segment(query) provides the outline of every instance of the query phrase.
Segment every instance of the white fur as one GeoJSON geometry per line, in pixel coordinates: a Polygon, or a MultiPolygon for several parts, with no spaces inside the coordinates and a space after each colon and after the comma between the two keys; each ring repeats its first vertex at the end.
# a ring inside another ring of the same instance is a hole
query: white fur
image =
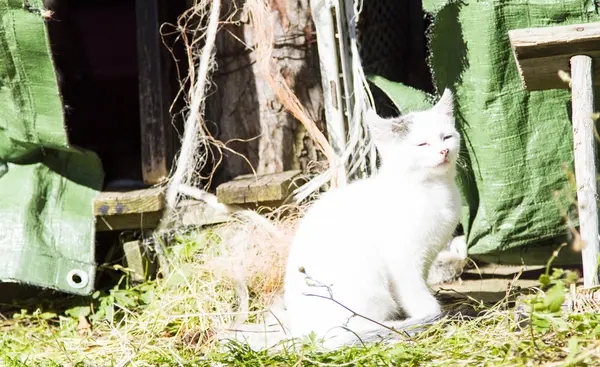
{"type": "Polygon", "coordinates": [[[412,113],[395,119],[383,119],[370,112],[367,121],[375,143],[381,154],[382,164],[378,175],[326,193],[312,206],[301,221],[288,258],[284,288],[284,297],[292,336],[299,337],[314,332],[320,337],[339,336],[344,326],[358,333],[373,329],[377,325],[356,315],[332,301],[330,297],[358,314],[391,326],[401,310],[412,320],[426,318],[440,314],[440,306],[429,290],[426,280],[431,265],[439,252],[450,240],[459,220],[460,212],[460,200],[455,180],[455,172],[460,143],[460,137],[454,126],[451,91],[446,90],[438,103],[430,110],[412,113]],[[442,149],[449,150],[447,163],[440,165],[444,160],[442,149]],[[406,130],[394,128],[412,120],[406,130]]]}
{"type": "Polygon", "coordinates": [[[453,281],[460,277],[466,264],[468,263],[468,259],[466,239],[464,235],[453,238],[449,243],[446,248],[439,253],[432,265],[428,277],[428,284],[433,285],[440,284],[453,281]]]}

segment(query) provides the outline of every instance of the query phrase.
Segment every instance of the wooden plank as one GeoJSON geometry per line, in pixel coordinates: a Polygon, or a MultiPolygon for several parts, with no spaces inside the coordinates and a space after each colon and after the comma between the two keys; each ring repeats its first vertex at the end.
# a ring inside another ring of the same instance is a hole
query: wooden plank
{"type": "Polygon", "coordinates": [[[256,176],[252,175],[245,175],[223,184],[217,188],[217,197],[220,202],[226,204],[267,203],[272,203],[284,200],[290,195],[293,190],[301,184],[299,180],[302,172],[298,170],[256,176]]]}
{"type": "MultiPolygon", "coordinates": [[[[535,91],[553,89],[562,89],[569,88],[569,84],[558,77],[558,70],[570,71],[570,58],[577,54],[570,54],[563,57],[551,57],[532,59],[524,59],[519,62],[519,73],[526,89],[530,91],[535,91]]],[[[598,51],[590,52],[587,54],[596,60],[600,60],[600,47],[598,51]]],[[[594,80],[600,80],[600,68],[594,67],[594,80]]]]}
{"type": "Polygon", "coordinates": [[[192,200],[185,200],[180,203],[177,210],[180,223],[185,226],[201,226],[218,224],[227,222],[231,219],[231,215],[228,213],[217,212],[214,208],[203,202],[192,200]]]}
{"type": "Polygon", "coordinates": [[[124,243],[123,248],[127,265],[128,268],[134,270],[131,274],[131,281],[138,283],[142,282],[147,279],[152,278],[156,275],[157,263],[156,254],[148,247],[143,246],[142,241],[137,240],[124,243]]]}
{"type": "Polygon", "coordinates": [[[560,56],[572,53],[583,53],[598,50],[598,42],[600,42],[600,22],[591,23],[548,27],[519,29],[509,31],[509,37],[513,46],[519,57],[519,60],[527,58],[535,58],[551,56],[560,56]]]}
{"type": "MultiPolygon", "coordinates": [[[[552,27],[519,29],[509,31],[509,36],[513,52],[521,78],[527,90],[540,90],[569,88],[568,84],[562,81],[558,76],[558,70],[566,71],[570,69],[570,58],[576,55],[586,55],[596,59],[600,59],[600,23],[591,23],[552,27]]],[[[593,74],[595,82],[600,81],[600,67],[594,66],[593,74]]]]}
{"type": "Polygon", "coordinates": [[[593,106],[592,67],[592,58],[581,55],[572,58],[571,63],[573,123],[574,155],[579,220],[580,226],[580,235],[585,247],[582,252],[582,257],[584,272],[584,286],[589,287],[598,285],[597,263],[600,252],[597,194],[596,144],[594,134],[593,106]]]}
{"type": "Polygon", "coordinates": [[[170,100],[169,86],[163,46],[160,38],[161,8],[165,4],[163,0],[136,0],[137,44],[140,122],[142,141],[142,171],[144,182],[149,185],[160,183],[168,176],[172,154],[172,135],[171,122],[168,111],[170,100]]]}
{"type": "Polygon", "coordinates": [[[470,268],[463,271],[463,274],[469,274],[475,276],[492,275],[498,277],[510,276],[510,277],[514,276],[520,272],[533,271],[545,269],[545,266],[539,265],[535,266],[517,265],[508,265],[490,264],[487,264],[477,267],[470,268]]]}
{"type": "Polygon", "coordinates": [[[138,214],[150,212],[158,212],[164,209],[164,188],[151,188],[147,189],[124,192],[102,192],[94,199],[94,212],[96,216],[126,215],[127,214],[138,214]]]}
{"type": "Polygon", "coordinates": [[[105,231],[109,231],[131,229],[153,229],[157,227],[160,222],[162,215],[162,211],[157,212],[134,213],[118,215],[96,216],[96,231],[100,232],[105,231]]]}
{"type": "Polygon", "coordinates": [[[253,181],[251,179],[246,196],[247,202],[253,202],[257,203],[262,202],[270,202],[285,199],[286,196],[281,187],[278,183],[284,184],[287,182],[288,187],[290,182],[288,177],[290,173],[284,172],[283,173],[274,175],[275,174],[267,174],[259,176],[253,181]]]}
{"type": "Polygon", "coordinates": [[[228,182],[222,184],[218,186],[216,191],[218,200],[219,202],[227,204],[242,203],[248,202],[248,196],[247,198],[248,188],[252,179],[242,179],[240,180],[235,180],[228,182]]]}

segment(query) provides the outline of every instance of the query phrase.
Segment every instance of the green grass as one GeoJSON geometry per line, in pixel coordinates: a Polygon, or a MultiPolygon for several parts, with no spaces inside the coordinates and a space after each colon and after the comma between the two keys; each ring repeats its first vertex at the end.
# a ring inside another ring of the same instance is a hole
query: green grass
{"type": "MultiPolygon", "coordinates": [[[[469,320],[456,317],[447,320],[410,339],[405,338],[392,345],[372,345],[349,347],[334,351],[323,350],[316,342],[310,340],[277,353],[254,352],[245,345],[233,342],[217,345],[214,336],[215,327],[228,324],[235,316],[236,302],[233,283],[226,273],[216,271],[213,263],[214,259],[227,259],[230,253],[221,236],[206,233],[183,236],[175,240],[171,248],[174,270],[168,277],[133,286],[128,284],[126,268],[121,282],[112,289],[95,293],[93,297],[70,299],[69,307],[47,305],[2,313],[5,317],[0,319],[0,366],[169,366],[186,365],[211,366],[220,365],[243,366],[536,366],[600,366],[600,315],[593,313],[566,314],[560,307],[568,285],[573,281],[573,274],[559,271],[542,276],[540,280],[546,292],[536,291],[524,298],[525,314],[518,321],[508,298],[493,306],[478,305],[481,316],[469,320]]],[[[266,300],[254,298],[251,309],[260,309],[266,300]]],[[[255,284],[265,285],[264,280],[255,284]]]]}

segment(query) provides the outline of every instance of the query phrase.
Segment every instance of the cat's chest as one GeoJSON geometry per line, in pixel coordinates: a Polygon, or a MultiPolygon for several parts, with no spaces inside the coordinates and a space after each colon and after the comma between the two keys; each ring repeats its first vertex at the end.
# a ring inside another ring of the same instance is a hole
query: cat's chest
{"type": "Polygon", "coordinates": [[[385,204],[388,210],[381,210],[376,220],[386,227],[399,228],[399,227],[419,229],[422,232],[428,232],[437,228],[448,226],[455,226],[460,214],[460,203],[456,187],[436,187],[428,188],[418,187],[408,189],[391,197],[382,190],[378,195],[377,201],[385,204]]]}

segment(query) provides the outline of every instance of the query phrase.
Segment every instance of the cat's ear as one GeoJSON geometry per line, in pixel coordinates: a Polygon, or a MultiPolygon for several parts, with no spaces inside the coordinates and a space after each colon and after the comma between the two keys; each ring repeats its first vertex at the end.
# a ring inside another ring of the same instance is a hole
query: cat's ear
{"type": "Polygon", "coordinates": [[[392,124],[390,120],[383,118],[378,115],[374,109],[368,108],[365,113],[365,121],[371,136],[374,141],[377,145],[383,142],[391,140],[392,136],[392,124]]]}
{"type": "Polygon", "coordinates": [[[408,134],[410,118],[408,116],[404,116],[393,118],[381,118],[374,110],[369,108],[365,114],[365,119],[371,136],[376,145],[381,149],[382,146],[402,138],[408,134]]]}
{"type": "Polygon", "coordinates": [[[454,97],[452,92],[450,89],[446,88],[440,99],[433,108],[436,112],[448,117],[453,118],[454,116],[454,97]]]}

